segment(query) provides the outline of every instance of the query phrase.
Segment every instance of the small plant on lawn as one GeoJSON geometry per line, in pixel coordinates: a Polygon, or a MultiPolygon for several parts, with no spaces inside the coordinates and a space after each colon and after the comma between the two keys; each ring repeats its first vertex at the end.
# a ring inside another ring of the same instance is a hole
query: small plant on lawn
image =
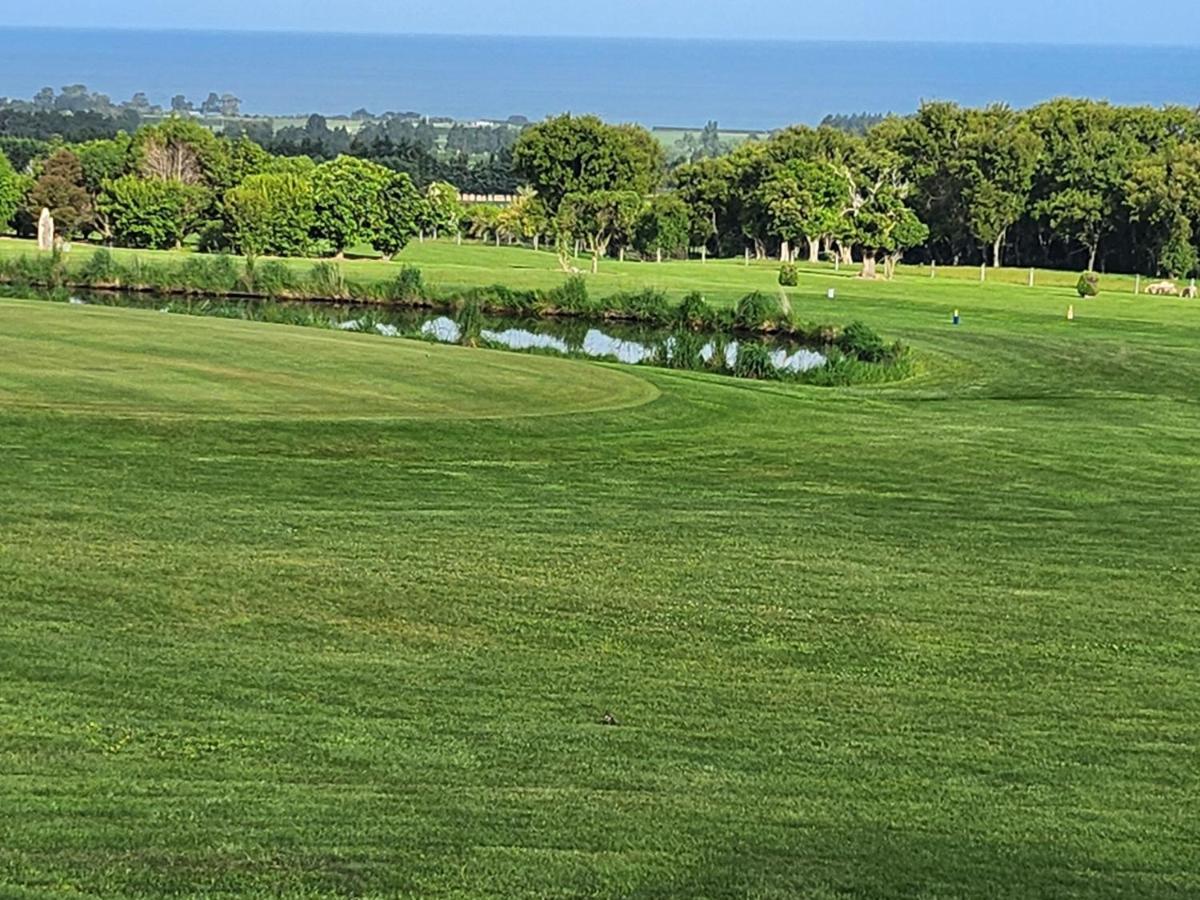
{"type": "Polygon", "coordinates": [[[778,283],[784,287],[796,287],[799,283],[799,269],[794,263],[788,262],[781,265],[778,276],[778,283]]]}
{"type": "Polygon", "coordinates": [[[1096,297],[1099,293],[1099,275],[1094,272],[1084,272],[1080,276],[1076,286],[1077,293],[1082,298],[1096,297]]]}

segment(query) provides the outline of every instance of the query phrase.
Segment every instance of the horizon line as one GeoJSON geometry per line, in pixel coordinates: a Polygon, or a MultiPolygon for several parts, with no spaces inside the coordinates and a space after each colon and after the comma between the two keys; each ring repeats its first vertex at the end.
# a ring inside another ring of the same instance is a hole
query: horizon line
{"type": "Polygon", "coordinates": [[[0,31],[109,32],[225,35],[302,35],[377,38],[397,37],[459,39],[582,40],[630,42],[792,44],[822,44],[872,46],[963,46],[986,47],[1057,47],[1123,49],[1168,49],[1195,50],[1200,44],[1161,41],[1125,42],[1099,40],[1079,41],[1045,40],[990,40],[953,38],[937,39],[867,39],[840,37],[783,37],[743,36],[727,37],[696,35],[687,36],[560,33],[556,34],[465,32],[316,29],[302,27],[248,28],[233,28],[213,26],[180,27],[128,25],[2,24],[0,31]]]}

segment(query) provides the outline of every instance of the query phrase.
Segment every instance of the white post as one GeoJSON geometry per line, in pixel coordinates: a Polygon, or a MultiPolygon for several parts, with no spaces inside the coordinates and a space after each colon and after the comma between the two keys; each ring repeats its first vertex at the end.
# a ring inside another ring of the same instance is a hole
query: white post
{"type": "Polygon", "coordinates": [[[1028,286],[1032,289],[1035,285],[1035,272],[1034,268],[1030,268],[1029,275],[1028,286]]]}
{"type": "Polygon", "coordinates": [[[748,247],[744,249],[744,266],[748,267],[750,264],[750,251],[748,247]]]}
{"type": "Polygon", "coordinates": [[[1140,273],[1135,275],[1135,295],[1140,294],[1140,273]]]}
{"type": "Polygon", "coordinates": [[[930,278],[936,278],[936,260],[931,260],[931,265],[930,278]]]}
{"type": "Polygon", "coordinates": [[[981,265],[980,272],[980,282],[983,283],[986,281],[986,273],[987,267],[986,262],[981,265]]]}
{"type": "Polygon", "coordinates": [[[703,244],[701,247],[701,260],[702,264],[706,263],[707,257],[707,245],[703,244]]]}

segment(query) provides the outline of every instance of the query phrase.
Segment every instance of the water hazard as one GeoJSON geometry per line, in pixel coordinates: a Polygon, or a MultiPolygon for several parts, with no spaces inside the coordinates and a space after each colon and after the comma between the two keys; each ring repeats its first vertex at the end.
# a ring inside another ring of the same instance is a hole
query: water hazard
{"type": "Polygon", "coordinates": [[[297,301],[239,300],[217,297],[185,297],[75,290],[70,296],[70,303],[160,310],[164,312],[312,326],[452,344],[466,344],[517,351],[545,353],[639,365],[736,371],[741,350],[749,341],[765,350],[768,362],[779,374],[798,375],[825,367],[828,358],[824,349],[779,336],[748,337],[715,332],[697,332],[670,326],[576,318],[542,318],[388,307],[374,304],[338,304],[297,301]]]}

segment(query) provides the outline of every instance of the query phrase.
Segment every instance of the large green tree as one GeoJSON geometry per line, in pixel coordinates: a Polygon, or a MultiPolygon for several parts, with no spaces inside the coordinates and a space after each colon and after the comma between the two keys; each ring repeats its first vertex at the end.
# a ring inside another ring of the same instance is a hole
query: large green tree
{"type": "Polygon", "coordinates": [[[792,160],[776,169],[759,189],[759,202],[766,211],[771,230],[783,243],[784,247],[798,248],[802,242],[807,242],[809,262],[818,262],[821,239],[837,233],[848,211],[849,184],[845,175],[832,164],[824,161],[792,160]]]}
{"type": "Polygon", "coordinates": [[[392,174],[381,190],[379,201],[379,217],[373,241],[375,247],[389,259],[402,250],[418,234],[421,218],[427,204],[407,173],[400,172],[392,174]]]}
{"type": "Polygon", "coordinates": [[[990,250],[992,266],[1001,266],[1003,245],[1008,231],[1020,218],[1029,204],[1029,195],[1042,144],[1023,115],[1000,104],[983,110],[972,110],[968,115],[968,125],[960,164],[967,221],[974,237],[990,250]]]}
{"type": "Polygon", "coordinates": [[[660,263],[664,254],[670,256],[687,250],[691,229],[690,211],[687,206],[679,197],[669,194],[658,194],[646,201],[636,219],[633,229],[634,246],[643,256],[653,254],[660,263]]]}
{"type": "Polygon", "coordinates": [[[465,211],[460,199],[459,191],[454,185],[447,182],[433,182],[426,188],[424,202],[419,219],[419,225],[422,231],[431,233],[435,238],[442,233],[457,233],[464,217],[465,211]]]}
{"type": "Polygon", "coordinates": [[[562,115],[523,130],[513,149],[513,166],[518,175],[539,194],[551,214],[556,214],[564,198],[569,195],[584,195],[598,192],[627,191],[646,197],[660,185],[665,169],[665,154],[660,144],[645,129],[631,125],[610,125],[593,116],[562,115]]]}
{"type": "Polygon", "coordinates": [[[90,225],[92,218],[92,203],[84,183],[83,168],[76,154],[65,148],[60,148],[43,164],[41,173],[30,190],[27,200],[27,209],[35,219],[43,208],[48,209],[55,222],[56,231],[65,238],[76,236],[90,225]]]}
{"type": "Polygon", "coordinates": [[[328,244],[338,258],[342,257],[346,249],[358,243],[374,241],[381,224],[381,195],[393,177],[391,171],[373,162],[343,155],[335,159],[317,166],[312,173],[315,212],[313,233],[316,238],[328,244]]]}
{"type": "Polygon", "coordinates": [[[22,181],[5,155],[0,152],[0,229],[6,229],[21,205],[23,192],[22,181]]]}
{"type": "Polygon", "coordinates": [[[571,240],[582,239],[590,252],[592,273],[598,272],[600,258],[607,254],[609,246],[617,237],[631,232],[642,203],[642,196],[635,191],[601,191],[566,195],[560,205],[556,220],[559,233],[560,259],[564,268],[568,268],[566,250],[571,240]]]}
{"type": "Polygon", "coordinates": [[[210,192],[200,185],[175,180],[149,179],[128,175],[105,183],[97,204],[111,226],[114,239],[125,246],[158,249],[178,248],[187,236],[195,229],[210,201],[210,192]]]}
{"type": "Polygon", "coordinates": [[[232,231],[230,241],[234,248],[245,255],[302,255],[308,251],[315,218],[315,196],[311,177],[285,173],[266,173],[249,176],[239,185],[225,192],[224,206],[232,231]]]}

